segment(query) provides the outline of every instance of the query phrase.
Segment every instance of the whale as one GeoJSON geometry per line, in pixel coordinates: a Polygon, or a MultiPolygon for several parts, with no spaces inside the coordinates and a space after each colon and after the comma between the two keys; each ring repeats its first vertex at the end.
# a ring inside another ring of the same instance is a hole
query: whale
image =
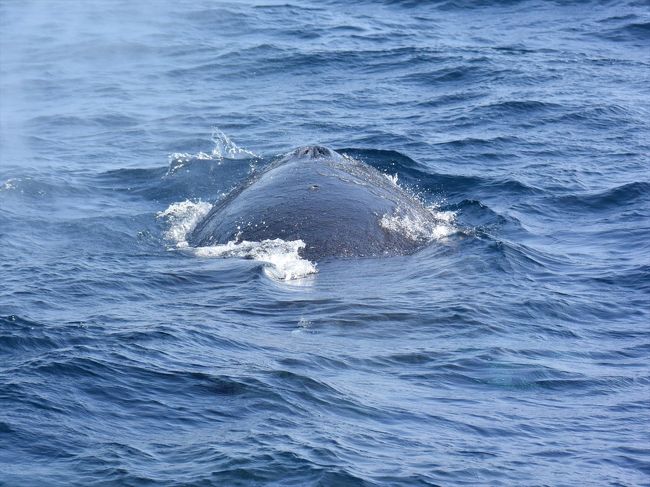
{"type": "Polygon", "coordinates": [[[403,189],[392,179],[366,163],[345,155],[325,146],[312,145],[297,148],[281,157],[253,175],[215,204],[189,235],[188,243],[196,248],[237,242],[281,239],[285,241],[302,241],[304,245],[299,252],[302,257],[315,262],[335,258],[375,257],[412,254],[431,242],[427,229],[434,228],[438,222],[434,214],[415,197],[403,189]]]}

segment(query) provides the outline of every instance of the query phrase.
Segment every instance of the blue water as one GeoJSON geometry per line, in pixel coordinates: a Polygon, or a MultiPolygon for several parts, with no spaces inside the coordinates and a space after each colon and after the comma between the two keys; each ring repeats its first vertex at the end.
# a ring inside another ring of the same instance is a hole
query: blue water
{"type": "Polygon", "coordinates": [[[138,485],[415,486],[446,485],[650,485],[650,4],[644,0],[545,1],[279,1],[4,1],[0,12],[0,486],[138,485]],[[378,168],[448,219],[450,230],[415,255],[375,259],[338,259],[317,263],[317,273],[282,280],[261,259],[198,256],[178,247],[193,215],[172,210],[211,204],[278,155],[312,142],[329,145],[378,168]]]}

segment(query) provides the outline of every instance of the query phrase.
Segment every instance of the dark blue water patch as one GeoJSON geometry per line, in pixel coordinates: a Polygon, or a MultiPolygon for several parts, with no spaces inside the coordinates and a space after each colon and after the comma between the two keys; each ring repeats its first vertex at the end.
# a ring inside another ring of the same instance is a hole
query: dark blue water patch
{"type": "Polygon", "coordinates": [[[487,177],[439,174],[428,172],[425,166],[402,154],[394,151],[382,151],[374,149],[340,149],[341,152],[361,160],[389,175],[397,174],[399,181],[406,185],[424,193],[425,199],[427,194],[455,198],[472,195],[481,195],[482,191],[492,194],[496,191],[504,191],[519,194],[541,194],[540,190],[515,180],[506,179],[502,180],[487,177]]]}
{"type": "Polygon", "coordinates": [[[556,198],[557,204],[561,207],[563,211],[574,211],[595,212],[599,213],[607,211],[611,211],[619,213],[626,207],[650,208],[650,183],[646,182],[634,182],[623,185],[601,192],[593,194],[571,195],[562,196],[556,198]]]}
{"type": "Polygon", "coordinates": [[[49,336],[47,328],[43,324],[13,315],[4,317],[0,317],[0,349],[5,357],[8,358],[9,354],[21,356],[25,353],[41,352],[53,348],[60,344],[53,337],[49,336]]]}
{"type": "MultiPolygon", "coordinates": [[[[456,0],[454,1],[444,1],[436,2],[437,6],[443,10],[454,10],[479,9],[492,6],[503,7],[516,6],[526,2],[520,0],[508,0],[504,2],[495,2],[491,0],[483,0],[476,2],[470,1],[456,0]]],[[[421,2],[410,2],[412,6],[418,6],[421,2]]]]}
{"type": "Polygon", "coordinates": [[[437,145],[447,146],[452,150],[463,150],[466,148],[478,148],[476,149],[491,148],[494,150],[499,150],[513,144],[521,144],[526,142],[522,139],[517,137],[498,137],[487,139],[470,137],[442,143],[437,145]]]}
{"type": "Polygon", "coordinates": [[[641,265],[641,266],[622,269],[619,271],[615,271],[603,272],[593,277],[594,280],[603,283],[616,287],[625,287],[643,292],[644,293],[650,293],[650,267],[647,265],[641,265]]]}
{"type": "Polygon", "coordinates": [[[523,183],[514,179],[498,179],[475,176],[465,176],[437,174],[431,176],[424,184],[420,182],[420,186],[431,191],[438,192],[444,191],[445,194],[455,198],[472,194],[478,196],[486,194],[494,194],[494,192],[524,195],[530,195],[539,194],[540,190],[523,183]]]}
{"type": "Polygon", "coordinates": [[[482,94],[469,90],[467,90],[459,93],[457,92],[451,94],[443,95],[438,94],[436,95],[432,94],[433,97],[418,103],[418,105],[424,109],[444,107],[447,106],[462,107],[466,106],[468,102],[476,101],[482,97],[482,94]]]}
{"type": "Polygon", "coordinates": [[[636,116],[627,109],[614,105],[608,106],[594,106],[586,108],[574,108],[567,110],[558,117],[551,117],[551,122],[554,123],[559,121],[571,124],[583,124],[588,127],[599,128],[605,128],[613,126],[636,126],[635,120],[636,116]]]}
{"type": "Polygon", "coordinates": [[[602,20],[604,25],[619,24],[614,27],[609,28],[597,33],[598,37],[617,42],[625,42],[642,46],[647,46],[650,41],[650,22],[645,18],[634,15],[626,15],[628,16],[612,17],[602,20]]]}
{"type": "Polygon", "coordinates": [[[495,103],[480,107],[476,111],[478,116],[500,117],[509,116],[515,117],[521,119],[522,117],[533,116],[540,113],[554,112],[563,108],[561,104],[550,103],[534,100],[522,100],[518,101],[508,100],[501,102],[495,103]]]}
{"type": "MultiPolygon", "coordinates": [[[[420,83],[426,86],[436,87],[441,84],[450,83],[456,85],[471,83],[488,82],[500,74],[492,69],[486,69],[480,70],[468,68],[463,61],[458,66],[444,67],[432,72],[420,72],[407,75],[399,80],[400,82],[413,83],[420,83]]],[[[439,61],[450,61],[447,59],[442,59],[439,61]]]]}
{"type": "Polygon", "coordinates": [[[485,233],[499,233],[504,231],[513,232],[523,231],[523,229],[520,222],[514,217],[501,215],[479,201],[475,200],[463,200],[457,203],[440,205],[440,210],[454,212],[457,216],[457,221],[459,225],[471,234],[479,235],[485,233]]]}

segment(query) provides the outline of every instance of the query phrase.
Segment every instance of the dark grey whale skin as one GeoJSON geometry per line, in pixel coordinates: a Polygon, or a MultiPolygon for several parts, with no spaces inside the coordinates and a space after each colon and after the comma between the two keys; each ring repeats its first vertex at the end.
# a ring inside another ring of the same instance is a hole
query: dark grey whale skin
{"type": "Polygon", "coordinates": [[[426,224],[436,224],[433,214],[419,202],[371,166],[344,156],[331,149],[320,146],[309,146],[296,149],[251,178],[216,204],[189,236],[188,241],[192,246],[204,246],[224,244],[230,241],[259,241],[278,238],[288,241],[301,239],[306,245],[300,252],[301,256],[314,262],[333,257],[372,257],[412,253],[427,244],[427,240],[410,237],[406,233],[386,229],[379,224],[383,216],[399,214],[426,224]]]}

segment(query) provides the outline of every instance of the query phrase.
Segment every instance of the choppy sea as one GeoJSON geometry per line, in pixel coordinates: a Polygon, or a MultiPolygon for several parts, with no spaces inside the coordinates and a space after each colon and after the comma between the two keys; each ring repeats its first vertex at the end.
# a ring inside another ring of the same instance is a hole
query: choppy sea
{"type": "Polygon", "coordinates": [[[500,485],[507,486],[650,485],[650,3],[646,0],[542,1],[248,1],[4,0],[0,2],[0,486],[250,486],[397,486],[500,485]],[[319,143],[374,166],[437,213],[441,223],[427,248],[408,256],[308,262],[288,243],[191,249],[185,236],[212,205],[253,173],[296,146],[319,143]]]}

